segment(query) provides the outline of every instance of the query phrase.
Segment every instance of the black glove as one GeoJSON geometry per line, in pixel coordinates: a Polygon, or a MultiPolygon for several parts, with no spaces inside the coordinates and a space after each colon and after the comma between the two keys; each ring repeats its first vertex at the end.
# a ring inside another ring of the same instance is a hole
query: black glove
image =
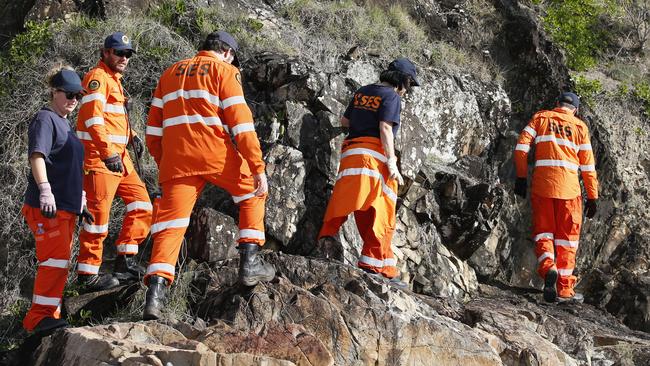
{"type": "Polygon", "coordinates": [[[527,178],[520,178],[518,177],[515,182],[514,193],[519,196],[523,198],[526,198],[527,186],[527,178]]]}
{"type": "Polygon", "coordinates": [[[91,212],[86,208],[88,207],[84,205],[81,214],[79,214],[79,224],[81,224],[85,221],[88,225],[94,223],[94,217],[91,212]]]}
{"type": "Polygon", "coordinates": [[[143,141],[137,136],[133,136],[132,141],[131,139],[133,149],[137,159],[141,158],[144,152],[145,148],[143,141]]]}
{"type": "Polygon", "coordinates": [[[588,218],[592,218],[595,216],[597,209],[597,199],[587,199],[584,212],[586,217],[588,218]]]}
{"type": "Polygon", "coordinates": [[[123,166],[121,158],[118,154],[113,154],[103,161],[108,169],[113,172],[122,173],[123,171],[123,166]]]}

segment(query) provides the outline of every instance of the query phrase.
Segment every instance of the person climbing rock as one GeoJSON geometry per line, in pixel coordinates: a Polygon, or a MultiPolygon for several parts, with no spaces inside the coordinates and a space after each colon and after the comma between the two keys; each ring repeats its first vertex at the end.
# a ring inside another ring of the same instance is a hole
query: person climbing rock
{"type": "Polygon", "coordinates": [[[531,188],[533,235],[538,266],[537,271],[544,280],[544,298],[546,302],[583,301],[583,295],[575,293],[574,288],[577,278],[573,275],[583,215],[581,189],[578,176],[580,171],[587,196],[584,213],[589,218],[593,218],[597,211],[598,181],[588,127],[582,120],[576,117],[580,104],[578,96],[570,92],[564,92],[559,96],[556,106],[553,110],[544,110],[537,112],[520,134],[514,153],[514,160],[516,167],[515,193],[525,199],[527,190],[528,156],[531,145],[535,146],[534,167],[531,188]]]}

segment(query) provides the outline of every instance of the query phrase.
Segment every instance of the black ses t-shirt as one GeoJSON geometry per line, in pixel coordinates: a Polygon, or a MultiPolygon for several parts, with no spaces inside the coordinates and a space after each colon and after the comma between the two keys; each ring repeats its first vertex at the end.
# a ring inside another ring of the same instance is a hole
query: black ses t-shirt
{"type": "MultiPolygon", "coordinates": [[[[57,210],[63,210],[77,214],[81,212],[84,147],[70,127],[67,119],[60,116],[45,106],[36,115],[30,123],[28,131],[28,157],[35,152],[43,153],[44,157],[48,179],[56,202],[57,210]]],[[[40,207],[39,198],[40,192],[30,169],[27,189],[25,195],[25,203],[33,207],[40,207]]]]}
{"type": "Polygon", "coordinates": [[[344,117],[348,118],[350,122],[349,133],[346,139],[350,139],[360,137],[375,137],[380,138],[379,125],[380,121],[393,122],[393,135],[397,134],[400,121],[400,116],[401,108],[400,97],[395,91],[393,87],[376,84],[371,84],[360,88],[356,91],[345,112],[344,117]]]}

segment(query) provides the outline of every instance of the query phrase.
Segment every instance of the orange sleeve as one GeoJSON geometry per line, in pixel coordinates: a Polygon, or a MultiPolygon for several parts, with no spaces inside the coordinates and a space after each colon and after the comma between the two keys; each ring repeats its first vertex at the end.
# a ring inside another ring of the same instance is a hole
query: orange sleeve
{"type": "Polygon", "coordinates": [[[116,153],[111,148],[111,143],[105,127],[104,112],[104,107],[106,103],[108,92],[107,79],[101,75],[92,72],[84,77],[83,88],[89,92],[82,99],[78,115],[78,124],[84,126],[98,151],[101,159],[103,160],[116,153]]]}
{"type": "Polygon", "coordinates": [[[148,116],[145,139],[147,147],[150,153],[159,167],[162,156],[163,115],[162,106],[163,108],[162,94],[160,84],[160,80],[154,92],[148,116]]]}
{"type": "Polygon", "coordinates": [[[258,174],[263,173],[265,169],[265,165],[262,159],[262,154],[259,141],[255,130],[252,113],[245,100],[241,83],[241,78],[238,70],[234,67],[222,74],[219,93],[221,102],[223,121],[228,127],[236,143],[238,149],[246,160],[253,174],[258,174]]]}
{"type": "Polygon", "coordinates": [[[537,128],[538,122],[536,115],[522,131],[519,136],[514,153],[514,159],[517,177],[522,178],[527,178],[528,172],[528,154],[530,150],[530,147],[537,134],[537,128]]]}
{"type": "Polygon", "coordinates": [[[581,174],[588,199],[598,199],[598,186],[597,173],[595,167],[595,160],[590,140],[588,129],[584,127],[581,132],[580,137],[580,141],[578,155],[581,174]]]}

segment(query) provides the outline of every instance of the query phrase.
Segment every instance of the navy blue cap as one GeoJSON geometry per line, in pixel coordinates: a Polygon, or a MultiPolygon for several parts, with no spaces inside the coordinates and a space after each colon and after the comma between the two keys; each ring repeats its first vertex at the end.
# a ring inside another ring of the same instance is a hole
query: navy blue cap
{"type": "Polygon", "coordinates": [[[63,69],[54,75],[51,82],[51,86],[57,89],[62,90],[66,92],[72,92],[76,93],[80,92],[84,90],[80,78],[76,72],[71,70],[63,69]]]}
{"type": "Polygon", "coordinates": [[[235,50],[234,58],[231,64],[234,66],[239,67],[240,65],[237,55],[238,48],[238,44],[234,37],[228,33],[224,31],[216,31],[211,33],[206,37],[206,41],[209,40],[219,40],[228,45],[234,52],[235,50]]]}
{"type": "Polygon", "coordinates": [[[559,96],[558,101],[558,103],[565,103],[570,104],[577,108],[579,107],[580,103],[579,97],[575,94],[571,92],[564,92],[559,96]]]}
{"type": "Polygon", "coordinates": [[[414,64],[407,58],[402,57],[396,59],[389,64],[388,70],[394,70],[399,71],[411,76],[413,80],[415,87],[420,85],[416,77],[416,69],[414,64]]]}
{"type": "Polygon", "coordinates": [[[116,32],[105,38],[104,44],[104,48],[107,49],[111,48],[117,50],[131,50],[135,52],[131,42],[130,38],[121,32],[116,32]]]}
{"type": "Polygon", "coordinates": [[[216,39],[221,41],[228,45],[231,48],[236,52],[238,51],[238,44],[232,35],[224,31],[217,31],[209,34],[208,34],[207,38],[208,40],[212,40],[216,39]]]}

